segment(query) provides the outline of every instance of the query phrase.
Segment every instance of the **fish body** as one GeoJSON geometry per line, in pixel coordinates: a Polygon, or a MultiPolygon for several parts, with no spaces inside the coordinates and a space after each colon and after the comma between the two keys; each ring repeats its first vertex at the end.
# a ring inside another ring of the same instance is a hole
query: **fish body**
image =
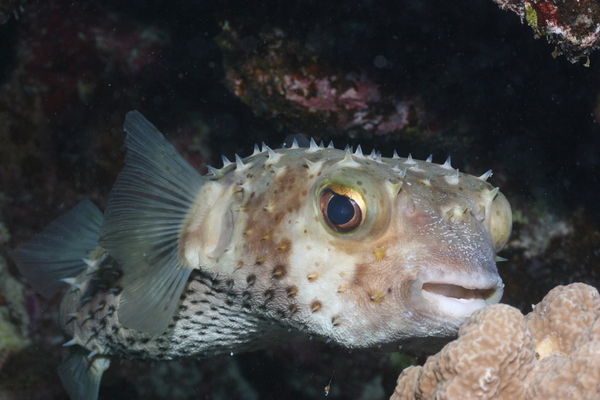
{"type": "Polygon", "coordinates": [[[505,245],[511,230],[511,208],[503,195],[486,181],[490,172],[478,178],[453,169],[448,162],[442,165],[397,156],[386,158],[374,153],[366,157],[359,147],[355,152],[310,144],[274,150],[264,146],[249,157],[225,165],[201,177],[140,113],[130,112],[125,122],[127,153],[126,166],[114,185],[104,216],[90,201],[82,202],[14,254],[18,267],[36,290],[49,297],[57,293],[65,282],[70,285],[61,306],[61,326],[76,350],[58,369],[71,398],[94,399],[110,356],[158,360],[226,354],[254,350],[301,338],[313,337],[351,348],[381,347],[394,349],[403,344],[419,348],[436,339],[453,337],[466,317],[476,310],[500,300],[503,286],[495,264],[496,253],[505,245]]]}

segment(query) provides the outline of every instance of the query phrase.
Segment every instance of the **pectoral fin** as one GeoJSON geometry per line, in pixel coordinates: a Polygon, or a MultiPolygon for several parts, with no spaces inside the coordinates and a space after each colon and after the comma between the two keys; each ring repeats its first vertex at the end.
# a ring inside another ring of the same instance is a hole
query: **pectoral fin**
{"type": "Polygon", "coordinates": [[[173,315],[181,294],[192,270],[198,266],[190,265],[180,258],[178,249],[181,230],[200,188],[203,178],[191,165],[184,160],[158,130],[136,110],[127,114],[124,128],[127,133],[125,143],[127,147],[126,166],[119,176],[111,192],[100,237],[100,245],[119,262],[124,271],[121,283],[123,288],[118,313],[119,322],[129,328],[158,335],[165,331],[173,315]]]}

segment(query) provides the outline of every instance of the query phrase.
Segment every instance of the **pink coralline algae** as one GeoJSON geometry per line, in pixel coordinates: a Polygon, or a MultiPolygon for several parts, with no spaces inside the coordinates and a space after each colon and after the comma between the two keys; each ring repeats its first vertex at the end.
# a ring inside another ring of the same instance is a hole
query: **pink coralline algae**
{"type": "Polygon", "coordinates": [[[553,56],[564,54],[571,62],[575,62],[582,57],[587,57],[595,49],[599,47],[600,33],[600,5],[598,0],[552,0],[548,1],[536,0],[493,0],[503,8],[513,11],[529,24],[534,31],[536,38],[546,37],[548,41],[557,45],[553,56]]]}
{"type": "Polygon", "coordinates": [[[259,115],[274,120],[281,126],[293,131],[305,131],[338,134],[345,131],[356,131],[378,135],[402,132],[417,125],[424,116],[416,99],[407,98],[401,99],[392,94],[386,94],[377,83],[362,74],[345,71],[328,63],[298,41],[289,37],[281,30],[275,29],[258,34],[258,38],[245,36],[225,22],[221,35],[217,38],[224,54],[226,74],[226,83],[232,91],[259,115]]]}

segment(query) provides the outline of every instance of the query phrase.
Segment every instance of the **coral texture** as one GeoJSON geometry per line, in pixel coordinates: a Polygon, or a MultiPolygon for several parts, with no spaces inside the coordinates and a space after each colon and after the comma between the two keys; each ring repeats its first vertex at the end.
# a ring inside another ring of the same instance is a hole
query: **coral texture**
{"type": "Polygon", "coordinates": [[[28,325],[30,321],[27,306],[28,299],[23,285],[11,276],[8,273],[6,261],[0,255],[0,370],[7,358],[13,353],[23,348],[29,344],[28,331],[28,325]]]}
{"type": "Polygon", "coordinates": [[[557,46],[553,56],[564,54],[571,62],[575,62],[581,57],[587,57],[594,49],[598,48],[600,40],[600,6],[597,0],[586,1],[574,0],[552,0],[548,1],[542,0],[494,0],[503,8],[513,11],[529,24],[534,31],[536,38],[545,37],[557,46]]]}
{"type": "Polygon", "coordinates": [[[382,135],[393,133],[407,133],[408,128],[415,128],[426,117],[416,99],[403,98],[387,93],[382,86],[363,74],[350,72],[339,66],[330,64],[298,40],[287,36],[286,32],[280,29],[264,30],[256,36],[243,37],[245,31],[234,22],[225,22],[222,31],[217,38],[224,55],[226,83],[232,92],[253,109],[257,114],[270,119],[293,131],[317,133],[327,132],[339,135],[352,131],[382,135]]]}
{"type": "Polygon", "coordinates": [[[458,339],[448,344],[437,354],[429,358],[423,366],[410,367],[400,375],[396,389],[390,400],[413,399],[582,399],[591,399],[600,397],[600,295],[594,287],[580,283],[556,287],[525,317],[516,308],[501,304],[488,307],[473,314],[460,329],[458,339]]]}

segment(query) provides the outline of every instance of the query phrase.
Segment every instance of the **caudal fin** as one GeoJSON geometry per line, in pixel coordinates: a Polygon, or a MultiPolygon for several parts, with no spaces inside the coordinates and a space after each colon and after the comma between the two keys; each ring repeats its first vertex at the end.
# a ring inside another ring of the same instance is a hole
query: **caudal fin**
{"type": "Polygon", "coordinates": [[[101,378],[103,373],[110,366],[110,362],[109,358],[99,357],[88,359],[80,349],[67,356],[58,368],[59,376],[67,392],[72,400],[97,400],[101,378]]]}
{"type": "Polygon", "coordinates": [[[164,138],[160,132],[136,110],[127,114],[124,128],[127,133],[125,141],[127,147],[126,166],[119,175],[110,195],[101,232],[100,245],[118,261],[123,270],[122,285],[123,289],[118,312],[119,322],[126,327],[154,334],[160,334],[165,331],[174,313],[178,301],[193,267],[185,264],[179,257],[178,250],[179,233],[198,192],[202,181],[201,175],[181,157],[172,145],[164,138]]]}
{"type": "Polygon", "coordinates": [[[48,298],[53,297],[66,283],[60,280],[75,277],[86,269],[87,265],[84,261],[97,246],[103,218],[102,212],[89,200],[85,200],[47,226],[44,230],[14,252],[14,259],[19,270],[37,292],[48,298]]]}

